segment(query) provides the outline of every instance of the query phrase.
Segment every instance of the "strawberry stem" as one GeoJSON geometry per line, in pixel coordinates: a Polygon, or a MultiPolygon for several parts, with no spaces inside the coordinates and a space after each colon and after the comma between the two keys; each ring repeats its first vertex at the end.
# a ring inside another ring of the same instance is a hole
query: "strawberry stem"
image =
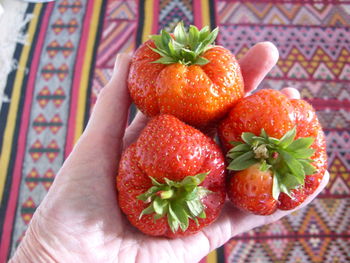
{"type": "Polygon", "coordinates": [[[262,144],[253,148],[253,151],[255,155],[255,159],[264,159],[264,160],[269,158],[269,155],[268,150],[266,146],[267,145],[262,144]]]}
{"type": "Polygon", "coordinates": [[[235,171],[243,170],[259,162],[261,171],[271,170],[274,177],[272,195],[277,201],[281,191],[290,196],[292,195],[291,190],[299,187],[304,184],[305,176],[316,173],[316,170],[312,164],[313,160],[309,158],[316,152],[310,148],[315,138],[310,137],[300,138],[295,140],[296,132],[296,126],[289,131],[280,139],[273,138],[268,136],[263,128],[261,132],[260,136],[247,132],[241,135],[243,142],[231,142],[235,147],[230,150],[227,155],[231,160],[227,169],[235,171]]]}
{"type": "Polygon", "coordinates": [[[179,63],[186,65],[205,65],[210,61],[200,55],[210,49],[218,34],[218,28],[215,28],[212,32],[207,25],[199,31],[197,27],[191,25],[188,32],[186,32],[183,22],[179,22],[175,28],[172,37],[168,31],[161,30],[160,34],[151,36],[151,39],[154,41],[156,48],[148,47],[161,56],[162,57],[152,63],[170,64],[179,63]]]}
{"type": "Polygon", "coordinates": [[[162,199],[169,199],[173,197],[175,193],[176,192],[172,189],[170,189],[166,191],[161,191],[159,192],[161,200],[162,199]]]}
{"type": "Polygon", "coordinates": [[[199,186],[210,172],[206,173],[201,173],[194,176],[187,176],[181,182],[177,182],[164,178],[165,183],[160,183],[155,178],[150,177],[153,185],[144,193],[138,196],[137,198],[142,201],[149,204],[140,214],[139,219],[140,219],[147,214],[153,214],[154,221],[167,215],[169,227],[175,233],[180,227],[183,232],[189,227],[189,219],[193,220],[197,223],[199,218],[205,218],[205,207],[201,200],[201,199],[212,192],[204,187],[199,186]]]}

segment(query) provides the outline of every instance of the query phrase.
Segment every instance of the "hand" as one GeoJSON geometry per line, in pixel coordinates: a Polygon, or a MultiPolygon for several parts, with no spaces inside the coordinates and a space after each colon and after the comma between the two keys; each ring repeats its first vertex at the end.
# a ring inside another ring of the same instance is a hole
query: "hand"
{"type": "MultiPolygon", "coordinates": [[[[112,79],[100,93],[95,107],[87,127],[74,149],[60,170],[49,192],[33,216],[25,237],[12,260],[14,262],[48,262],[52,261],[69,262],[195,262],[206,256],[209,252],[222,245],[232,237],[255,227],[273,222],[293,211],[279,211],[269,216],[259,216],[248,214],[237,209],[229,203],[226,204],[218,220],[195,235],[173,240],[146,236],[130,225],[118,207],[115,183],[118,163],[122,150],[135,140],[148,120],[144,115],[138,114],[130,126],[126,129],[130,99],[126,85],[126,81],[130,57],[126,55],[118,55],[112,79]]],[[[254,90],[278,60],[278,50],[270,43],[257,43],[240,62],[245,82],[246,92],[254,90]]],[[[307,205],[327,184],[329,177],[327,172],[317,191],[304,202],[301,207],[307,205]]],[[[287,88],[283,92],[291,97],[298,98],[299,94],[295,89],[287,88]]]]}

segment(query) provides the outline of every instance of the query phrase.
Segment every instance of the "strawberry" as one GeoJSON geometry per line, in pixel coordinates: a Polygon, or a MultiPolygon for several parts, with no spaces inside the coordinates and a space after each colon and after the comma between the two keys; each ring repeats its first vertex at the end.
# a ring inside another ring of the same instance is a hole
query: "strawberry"
{"type": "Polygon", "coordinates": [[[237,206],[252,213],[264,215],[273,213],[277,209],[290,210],[302,203],[306,197],[314,192],[320,183],[326,169],[327,161],[324,135],[314,110],[306,101],[290,99],[278,91],[266,89],[242,99],[236,103],[227,117],[221,123],[219,127],[219,136],[230,160],[228,168],[230,172],[230,181],[228,187],[228,195],[231,201],[237,206]]]}
{"type": "Polygon", "coordinates": [[[214,29],[211,33],[208,26],[199,31],[195,26],[190,26],[188,33],[181,22],[176,27],[172,36],[163,29],[160,35],[155,35],[136,50],[131,62],[128,79],[128,87],[133,101],[142,112],[149,116],[154,116],[160,113],[170,114],[191,125],[201,128],[213,125],[227,113],[232,106],[244,93],[243,80],[238,62],[230,51],[220,46],[212,45],[218,33],[218,29],[214,29]]]}
{"type": "Polygon", "coordinates": [[[248,211],[255,211],[256,214],[264,215],[273,213],[277,207],[277,201],[273,198],[272,194],[273,176],[271,171],[261,171],[258,166],[258,164],[255,164],[241,171],[238,171],[232,178],[229,183],[228,187],[230,195],[230,199],[233,201],[236,206],[239,206],[248,211]]]}
{"type": "Polygon", "coordinates": [[[326,142],[322,128],[317,118],[315,111],[312,106],[303,100],[299,100],[293,99],[291,102],[295,108],[296,120],[298,124],[298,129],[297,138],[304,137],[311,137],[315,138],[315,142],[309,147],[315,150],[315,154],[312,156],[313,164],[317,171],[317,173],[310,175],[306,177],[305,185],[305,189],[308,195],[313,193],[319,185],[326,170],[327,166],[326,142]]]}
{"type": "Polygon", "coordinates": [[[159,115],[151,120],[144,129],[137,140],[122,153],[117,179],[118,199],[120,207],[132,225],[148,235],[174,237],[188,235],[196,232],[213,221],[217,218],[225,200],[225,168],[224,157],[220,149],[213,140],[194,128],[185,124],[172,115],[159,115]]]}

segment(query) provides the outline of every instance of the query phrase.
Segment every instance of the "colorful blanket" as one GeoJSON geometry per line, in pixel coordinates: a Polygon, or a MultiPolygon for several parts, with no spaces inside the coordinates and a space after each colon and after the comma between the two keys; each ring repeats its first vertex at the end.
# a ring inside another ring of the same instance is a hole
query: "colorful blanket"
{"type": "Polygon", "coordinates": [[[212,28],[219,26],[221,31],[218,42],[231,50],[241,58],[251,46],[260,41],[272,41],[280,50],[280,59],[277,65],[260,86],[277,89],[289,86],[295,87],[315,108],[326,132],[331,179],[327,187],[311,205],[273,224],[262,227],[233,238],[227,244],[208,255],[202,262],[349,262],[350,232],[350,1],[327,0],[278,0],[248,1],[214,0],[124,0],[58,0],[47,4],[29,4],[26,13],[34,17],[25,29],[30,45],[17,44],[13,58],[18,61],[17,70],[10,72],[6,82],[5,93],[11,101],[3,104],[0,114],[0,262],[5,262],[15,250],[21,239],[35,210],[47,192],[57,172],[83,130],[95,101],[97,92],[109,81],[117,52],[131,52],[151,34],[164,27],[172,29],[179,20],[201,27],[208,24],[212,28]]]}

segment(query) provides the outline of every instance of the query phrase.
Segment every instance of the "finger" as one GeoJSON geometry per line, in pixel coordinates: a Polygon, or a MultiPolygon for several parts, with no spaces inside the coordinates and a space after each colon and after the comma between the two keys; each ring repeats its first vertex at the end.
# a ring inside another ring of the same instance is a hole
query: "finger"
{"type": "Polygon", "coordinates": [[[274,44],[270,42],[260,42],[251,48],[244,57],[240,59],[239,64],[240,64],[245,86],[245,92],[247,93],[257,88],[260,83],[278,61],[279,55],[278,51],[274,44]]]}
{"type": "Polygon", "coordinates": [[[297,89],[289,87],[285,88],[284,88],[280,91],[283,93],[288,97],[291,99],[300,99],[301,97],[299,91],[297,89]]]}
{"type": "Polygon", "coordinates": [[[127,87],[127,77],[130,61],[130,55],[126,54],[119,54],[117,57],[112,78],[108,84],[103,88],[99,95],[85,132],[87,136],[92,134],[95,136],[102,136],[106,139],[106,143],[112,142],[116,143],[122,140],[127,122],[128,112],[131,101],[127,87]]]}
{"type": "Polygon", "coordinates": [[[123,149],[127,148],[130,144],[134,142],[138,137],[143,128],[145,127],[149,120],[149,118],[142,113],[143,112],[138,111],[134,119],[131,124],[127,127],[124,138],[123,143],[123,149]]]}

